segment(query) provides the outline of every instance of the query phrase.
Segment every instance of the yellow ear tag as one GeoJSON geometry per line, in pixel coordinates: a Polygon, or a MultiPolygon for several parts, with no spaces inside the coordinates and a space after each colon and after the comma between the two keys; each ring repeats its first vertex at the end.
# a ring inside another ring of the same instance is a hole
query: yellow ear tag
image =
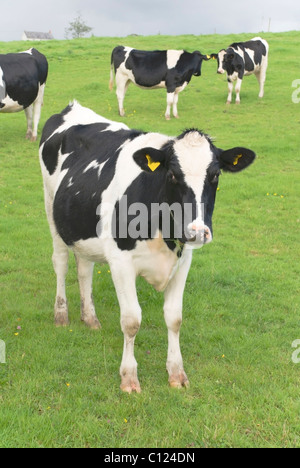
{"type": "Polygon", "coordinates": [[[211,59],[211,56],[209,55],[205,56],[208,58],[206,59],[211,59]]]}
{"type": "Polygon", "coordinates": [[[237,156],[233,163],[233,165],[237,166],[235,165],[237,165],[239,161],[243,156],[242,154],[241,154],[237,156]]]}
{"type": "Polygon", "coordinates": [[[159,167],[161,163],[159,162],[154,162],[151,157],[150,155],[146,155],[146,157],[148,161],[148,166],[151,170],[153,172],[159,167]]]}

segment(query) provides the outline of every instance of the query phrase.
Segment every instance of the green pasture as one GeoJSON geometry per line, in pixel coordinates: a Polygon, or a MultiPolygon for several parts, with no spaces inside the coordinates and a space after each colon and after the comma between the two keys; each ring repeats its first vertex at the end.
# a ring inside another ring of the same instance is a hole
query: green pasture
{"type": "MultiPolygon", "coordinates": [[[[167,354],[167,332],[162,313],[163,297],[141,279],[136,282],[144,319],[136,341],[136,352],[142,393],[129,395],[120,391],[119,369],[123,345],[123,336],[120,328],[118,304],[108,266],[95,265],[94,298],[102,328],[99,332],[88,329],[80,322],[80,301],[74,261],[72,257],[67,282],[71,326],[61,329],[55,328],[53,313],[56,282],[51,260],[52,244],[44,211],[42,182],[38,157],[38,144],[25,141],[26,122],[24,113],[0,116],[0,339],[6,344],[6,363],[0,363],[0,447],[147,447],[151,448],[244,447],[300,447],[300,354],[292,345],[300,336],[300,246],[299,239],[300,217],[300,105],[292,102],[293,82],[300,78],[299,55],[300,32],[261,35],[270,42],[270,56],[264,100],[258,100],[259,86],[254,76],[246,77],[242,85],[241,105],[226,106],[227,90],[226,76],[217,75],[217,61],[203,62],[202,77],[195,77],[179,97],[179,120],[164,121],[166,90],[145,91],[131,85],[125,99],[126,118],[118,117],[116,94],[108,89],[111,50],[120,44],[148,50],[174,48],[211,54],[235,41],[249,39],[257,35],[221,36],[162,36],[90,39],[44,42],[34,44],[49,60],[49,75],[39,132],[48,118],[61,110],[73,99],[112,120],[123,121],[131,127],[178,136],[186,128],[199,128],[213,136],[218,146],[225,149],[236,146],[247,146],[257,153],[257,160],[247,171],[236,175],[225,174],[221,177],[214,216],[214,242],[195,253],[185,292],[181,347],[190,388],[182,391],[169,388],[165,366],[167,354]]],[[[31,47],[32,43],[12,42],[0,44],[0,53],[17,52],[31,47]]]]}

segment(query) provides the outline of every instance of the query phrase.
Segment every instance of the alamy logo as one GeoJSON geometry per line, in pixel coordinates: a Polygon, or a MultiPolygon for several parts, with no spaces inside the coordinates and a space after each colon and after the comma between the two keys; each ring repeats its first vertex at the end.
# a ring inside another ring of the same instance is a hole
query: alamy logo
{"type": "Polygon", "coordinates": [[[292,347],[294,348],[298,348],[292,353],[292,362],[295,364],[299,364],[300,362],[300,339],[296,339],[292,344],[292,347]]]}
{"type": "Polygon", "coordinates": [[[5,343],[4,341],[0,340],[0,364],[5,364],[6,362],[5,343]]]}
{"type": "Polygon", "coordinates": [[[299,104],[300,102],[300,79],[297,79],[293,81],[292,86],[293,88],[297,88],[296,89],[292,94],[292,102],[296,104],[299,104]]]}

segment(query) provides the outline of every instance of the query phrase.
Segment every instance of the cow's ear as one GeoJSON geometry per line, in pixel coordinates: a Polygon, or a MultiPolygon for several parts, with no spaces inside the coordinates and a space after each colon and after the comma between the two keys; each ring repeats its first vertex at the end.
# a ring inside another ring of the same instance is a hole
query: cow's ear
{"type": "Polygon", "coordinates": [[[213,59],[212,58],[212,56],[210,55],[202,55],[202,59],[206,61],[213,59]]]}
{"type": "Polygon", "coordinates": [[[239,172],[246,168],[251,164],[252,164],[256,157],[256,154],[252,150],[240,147],[235,148],[222,152],[218,157],[221,169],[228,172],[234,172],[232,173],[239,172]]]}
{"type": "Polygon", "coordinates": [[[143,148],[137,151],[133,154],[133,158],[135,161],[144,171],[152,173],[160,169],[163,164],[165,160],[165,153],[162,151],[154,148],[148,147],[147,148],[143,148]]]}

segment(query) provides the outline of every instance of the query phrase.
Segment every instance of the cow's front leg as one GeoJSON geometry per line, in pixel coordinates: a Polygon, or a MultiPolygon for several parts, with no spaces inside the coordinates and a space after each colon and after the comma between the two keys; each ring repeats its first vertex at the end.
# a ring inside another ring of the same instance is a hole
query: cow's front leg
{"type": "Polygon", "coordinates": [[[236,104],[240,104],[240,93],[241,89],[242,81],[239,77],[237,80],[236,88],[235,86],[236,98],[236,104]]]}
{"type": "Polygon", "coordinates": [[[136,335],[140,327],[141,321],[141,309],[138,302],[135,283],[136,279],[136,275],[133,266],[124,260],[118,264],[110,265],[111,271],[119,302],[121,317],[121,326],[124,336],[124,343],[122,360],[120,368],[121,382],[121,390],[130,393],[135,392],[140,393],[141,389],[137,374],[137,363],[134,354],[134,344],[136,335]]]}
{"type": "Polygon", "coordinates": [[[177,92],[175,92],[173,102],[173,114],[175,118],[179,118],[177,106],[178,105],[179,93],[177,92]]]}
{"type": "Polygon", "coordinates": [[[234,86],[233,82],[229,79],[228,80],[228,93],[227,104],[231,104],[232,100],[232,95],[234,86]]]}
{"type": "Polygon", "coordinates": [[[174,92],[168,92],[167,95],[167,106],[165,116],[166,120],[170,120],[171,116],[171,107],[172,107],[174,102],[175,94],[174,92]]]}
{"type": "Polygon", "coordinates": [[[69,324],[68,315],[68,308],[66,295],[65,280],[67,274],[68,268],[69,251],[67,247],[60,238],[57,234],[53,236],[53,245],[54,249],[52,258],[53,262],[54,269],[57,277],[57,289],[55,305],[55,322],[56,326],[66,326],[69,324]]]}
{"type": "Polygon", "coordinates": [[[169,382],[170,386],[175,388],[188,387],[189,383],[188,379],[184,370],[182,357],[180,347],[180,331],[182,320],[182,314],[183,294],[188,273],[190,268],[192,257],[192,250],[187,250],[181,260],[180,266],[177,272],[170,282],[165,292],[165,296],[164,313],[166,324],[168,328],[168,350],[167,365],[166,365],[169,376],[169,382]]]}

